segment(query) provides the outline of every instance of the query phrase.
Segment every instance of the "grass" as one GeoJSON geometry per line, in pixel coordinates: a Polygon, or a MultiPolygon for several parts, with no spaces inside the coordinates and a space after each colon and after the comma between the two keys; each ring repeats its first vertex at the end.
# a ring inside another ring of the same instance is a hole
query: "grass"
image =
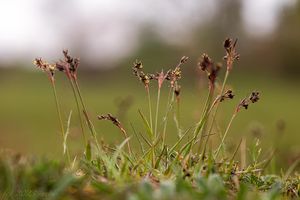
{"type": "MultiPolygon", "coordinates": [[[[223,95],[229,73],[227,73],[221,90],[215,89],[222,78],[218,68],[210,61],[203,69],[208,75],[210,87],[206,105],[199,103],[199,99],[193,98],[194,92],[183,91],[179,93],[178,86],[181,81],[181,66],[187,62],[187,57],[183,57],[176,68],[172,68],[164,74],[152,74],[144,72],[141,64],[135,63],[133,68],[134,74],[138,77],[146,91],[146,96],[135,92],[136,96],[140,99],[136,105],[135,115],[140,117],[131,122],[132,127],[128,129],[132,113],[128,113],[129,118],[120,114],[125,106],[116,111],[120,120],[110,114],[111,108],[101,109],[101,113],[92,106],[88,107],[92,110],[88,110],[86,105],[97,105],[97,100],[90,98],[84,103],[85,90],[79,90],[79,84],[84,82],[77,78],[77,69],[75,61],[69,54],[64,52],[65,61],[59,65],[75,87],[69,89],[63,76],[54,77],[64,86],[58,90],[57,94],[72,94],[75,98],[62,101],[61,105],[57,102],[58,113],[65,113],[76,104],[79,115],[76,119],[66,117],[66,135],[57,147],[58,153],[63,154],[63,147],[68,147],[71,157],[70,162],[58,162],[51,159],[37,159],[3,151],[0,162],[0,178],[1,197],[5,199],[100,199],[117,199],[122,198],[133,199],[265,199],[298,198],[300,183],[299,175],[294,172],[299,161],[295,161],[287,170],[277,173],[279,168],[274,161],[275,152],[281,147],[273,141],[270,149],[263,149],[259,141],[260,133],[256,130],[255,139],[250,139],[241,134],[235,136],[240,139],[230,143],[231,130],[240,129],[242,123],[239,119],[245,117],[247,113],[241,110],[251,104],[248,115],[254,117],[256,104],[256,93],[248,97],[249,90],[235,97],[234,101],[219,102],[218,98],[223,95]],[[73,139],[78,141],[72,144],[71,132],[84,134],[88,128],[91,133],[86,140],[79,142],[79,135],[73,139]],[[110,132],[124,138],[116,142],[105,142],[98,138],[108,136],[110,132]],[[96,119],[97,114],[99,119],[111,121],[114,129],[105,129],[96,119]],[[187,116],[187,110],[201,110],[202,107],[203,113],[197,112],[187,116]],[[84,119],[84,125],[77,129],[72,129],[84,119]],[[150,99],[150,94],[154,95],[157,88],[157,99],[150,99]],[[153,120],[152,109],[152,104],[155,105],[155,115],[153,120]],[[214,119],[224,119],[222,124],[214,119]],[[144,104],[148,104],[149,110],[145,109],[144,104]],[[191,106],[191,102],[196,102],[195,106],[191,106]],[[214,98],[217,104],[212,104],[214,98]],[[225,132],[220,130],[225,126],[225,132]],[[158,80],[158,87],[154,84],[158,80]],[[197,144],[205,142],[203,146],[197,144]],[[218,108],[222,114],[217,113],[218,108]],[[236,98],[242,99],[247,95],[243,101],[236,98]],[[148,117],[145,113],[151,113],[148,117]]],[[[227,57],[227,70],[232,68],[228,63],[228,58],[233,62],[237,55],[235,51],[235,43],[227,40],[225,46],[227,57]]],[[[104,98],[112,92],[112,87],[102,87],[101,94],[102,100],[101,104],[105,103],[104,98]]],[[[39,127],[45,129],[58,126],[53,120],[47,120],[39,127]]],[[[44,116],[49,105],[45,105],[40,114],[44,116]]],[[[126,96],[126,91],[117,90],[119,96],[126,96]]],[[[99,91],[98,87],[92,84],[89,89],[99,91]]],[[[41,66],[48,74],[48,65],[41,66]]],[[[53,134],[48,136],[58,139],[57,135],[53,134]]],[[[41,87],[39,92],[43,93],[46,89],[41,87]]],[[[263,99],[269,97],[263,93],[263,99]]],[[[43,137],[37,139],[40,144],[43,137]]],[[[54,78],[53,73],[49,76],[54,78]]],[[[50,141],[48,137],[46,142],[50,141]]]]}

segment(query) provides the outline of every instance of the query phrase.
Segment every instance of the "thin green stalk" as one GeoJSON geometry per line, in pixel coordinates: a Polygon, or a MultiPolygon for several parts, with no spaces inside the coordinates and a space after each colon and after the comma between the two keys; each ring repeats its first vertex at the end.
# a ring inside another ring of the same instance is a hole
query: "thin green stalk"
{"type": "Polygon", "coordinates": [[[102,153],[101,150],[96,134],[96,132],[93,125],[89,119],[88,115],[85,110],[83,112],[85,117],[87,121],[88,126],[91,131],[91,133],[93,137],[96,144],[97,150],[101,153],[102,153]]]}
{"type": "Polygon", "coordinates": [[[68,78],[70,82],[73,93],[75,100],[78,112],[80,123],[81,128],[83,137],[85,144],[86,147],[88,143],[87,144],[87,140],[84,129],[83,120],[81,115],[82,113],[79,105],[78,98],[76,93],[75,88],[73,81],[69,78],[68,78]]]}
{"type": "MultiPolygon", "coordinates": [[[[56,90],[55,84],[54,80],[51,80],[51,83],[55,99],[57,112],[59,119],[59,121],[61,129],[62,137],[64,141],[65,136],[65,132],[62,119],[59,103],[56,90]]],[[[66,153],[69,164],[71,163],[71,160],[69,150],[67,146],[66,151],[66,153]]]]}
{"type": "Polygon", "coordinates": [[[194,140],[196,140],[208,117],[209,106],[211,102],[213,96],[214,90],[214,88],[212,87],[210,87],[209,94],[205,103],[205,108],[204,112],[201,117],[199,122],[198,123],[197,127],[195,128],[194,135],[194,140]]]}
{"type": "MultiPolygon", "coordinates": [[[[216,118],[216,115],[218,111],[220,101],[217,101],[215,105],[216,107],[214,112],[212,116],[212,122],[209,128],[209,131],[208,131],[204,146],[202,156],[204,156],[207,146],[211,133],[213,126],[214,123],[216,118]]],[[[229,72],[228,68],[227,68],[225,76],[223,82],[221,90],[219,94],[220,97],[223,93],[225,88],[225,84],[226,85],[229,74],[229,72]]],[[[211,110],[213,107],[209,110],[211,111],[211,110]]]]}
{"type": "Polygon", "coordinates": [[[148,86],[147,84],[146,89],[148,100],[149,115],[150,125],[151,130],[153,133],[153,129],[152,114],[151,99],[149,87],[149,84],[148,86]]]}
{"type": "MultiPolygon", "coordinates": [[[[148,100],[149,111],[150,125],[151,132],[153,133],[153,128],[152,115],[151,98],[150,94],[149,85],[148,85],[145,87],[146,89],[148,100]]],[[[152,167],[156,166],[155,165],[155,150],[154,146],[155,138],[156,133],[154,133],[153,135],[152,133],[151,144],[151,153],[152,167]]]]}
{"type": "Polygon", "coordinates": [[[215,154],[215,159],[216,159],[220,151],[220,150],[224,144],[225,139],[227,135],[233,121],[237,114],[237,112],[235,112],[232,116],[230,122],[229,122],[225,132],[223,136],[220,144],[215,154]]]}
{"type": "Polygon", "coordinates": [[[199,144],[198,149],[202,149],[201,148],[203,133],[204,128],[209,117],[209,113],[210,109],[209,110],[213,97],[214,93],[214,89],[215,89],[214,85],[210,84],[209,93],[208,97],[205,104],[204,111],[201,118],[201,121],[196,129],[197,132],[195,132],[196,134],[194,139],[194,143],[193,141],[192,146],[198,142],[199,142],[199,144]],[[198,141],[197,142],[197,138],[200,133],[200,137],[198,141]]]}
{"type": "MultiPolygon", "coordinates": [[[[174,114],[174,119],[178,133],[178,140],[181,136],[181,132],[180,123],[180,100],[179,96],[176,96],[176,103],[177,107],[176,108],[176,112],[174,114]]],[[[176,84],[175,89],[177,86],[177,81],[176,84]]]]}
{"type": "Polygon", "coordinates": [[[164,125],[163,132],[163,143],[162,141],[163,146],[164,146],[166,138],[166,133],[167,123],[168,115],[172,107],[174,99],[174,93],[173,91],[172,96],[170,99],[171,93],[173,89],[171,86],[169,92],[168,97],[166,111],[163,121],[164,125]]]}
{"type": "Polygon", "coordinates": [[[181,136],[181,131],[180,124],[181,124],[180,119],[180,99],[177,99],[176,101],[177,105],[176,114],[176,122],[178,133],[178,140],[182,135],[181,136]]]}
{"type": "Polygon", "coordinates": [[[158,134],[157,133],[158,116],[159,109],[160,97],[161,89],[159,86],[158,89],[157,98],[156,107],[155,122],[155,133],[154,131],[155,139],[158,134]]]}
{"type": "Polygon", "coordinates": [[[83,112],[87,122],[88,126],[95,141],[98,151],[100,152],[100,147],[99,143],[97,139],[96,132],[92,123],[88,115],[86,107],[82,97],[78,82],[77,83],[77,79],[73,79],[75,84],[78,95],[80,99],[80,101],[82,105],[84,112],[83,112]]]}

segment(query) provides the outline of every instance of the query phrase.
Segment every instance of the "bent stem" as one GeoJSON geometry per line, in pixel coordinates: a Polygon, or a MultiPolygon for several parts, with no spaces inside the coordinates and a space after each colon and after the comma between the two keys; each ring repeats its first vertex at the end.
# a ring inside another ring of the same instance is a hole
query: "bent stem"
{"type": "Polygon", "coordinates": [[[227,135],[233,121],[237,114],[236,110],[235,112],[232,116],[230,121],[227,126],[226,130],[223,136],[220,144],[216,152],[214,158],[215,156],[215,160],[216,159],[220,151],[220,150],[224,144],[225,139],[227,135]]]}
{"type": "MultiPolygon", "coordinates": [[[[56,104],[56,108],[58,116],[61,129],[62,137],[64,141],[65,136],[65,132],[62,119],[59,103],[57,95],[55,83],[53,79],[49,80],[51,81],[51,85],[52,85],[53,92],[55,99],[56,104]]],[[[66,153],[69,164],[71,163],[71,160],[69,150],[67,146],[66,149],[66,153]]]]}
{"type": "MultiPolygon", "coordinates": [[[[129,138],[127,133],[125,129],[123,127],[119,127],[126,141],[128,138],[129,138]]],[[[133,154],[129,140],[128,139],[127,145],[128,151],[130,156],[134,155],[133,154]]]]}

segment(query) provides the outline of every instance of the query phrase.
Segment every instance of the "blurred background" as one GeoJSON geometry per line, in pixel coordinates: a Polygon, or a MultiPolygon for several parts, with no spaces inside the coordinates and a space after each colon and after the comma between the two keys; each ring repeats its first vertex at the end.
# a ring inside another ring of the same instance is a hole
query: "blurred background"
{"type": "MultiPolygon", "coordinates": [[[[208,53],[215,62],[221,61],[224,55],[223,42],[226,37],[238,38],[238,52],[242,55],[230,75],[228,85],[236,92],[236,98],[230,102],[224,102],[218,116],[218,123],[220,130],[224,130],[238,101],[254,89],[258,90],[262,93],[260,102],[238,116],[234,122],[228,139],[234,148],[239,142],[240,138],[245,138],[249,146],[255,142],[255,138],[260,138],[264,152],[269,153],[276,147],[276,160],[283,168],[300,158],[299,134],[300,70],[299,61],[300,55],[300,0],[202,0],[168,0],[164,1],[154,0],[130,0],[126,1],[110,0],[61,1],[57,0],[2,0],[0,4],[0,134],[0,148],[16,152],[60,158],[62,149],[58,123],[55,110],[55,105],[50,84],[45,74],[35,68],[32,61],[36,57],[41,57],[52,63],[62,58],[62,49],[69,49],[70,54],[80,58],[79,80],[88,109],[101,138],[108,143],[117,144],[121,142],[122,136],[117,129],[107,122],[96,120],[97,114],[111,113],[119,117],[121,121],[131,134],[130,122],[139,131],[143,131],[142,124],[137,112],[138,107],[147,113],[147,101],[143,85],[132,75],[131,68],[136,58],[142,60],[146,71],[153,72],[174,67],[183,55],[190,57],[189,61],[183,68],[181,107],[182,127],[187,128],[193,125],[199,118],[207,92],[207,79],[197,68],[197,62],[202,53],[208,53]]],[[[63,74],[56,74],[57,85],[65,122],[71,109],[73,112],[69,142],[74,153],[82,151],[80,128],[71,89],[63,74]]],[[[176,139],[173,133],[175,123],[170,119],[169,144],[176,139]]],[[[162,97],[161,108],[164,114],[167,95],[166,91],[162,97]]],[[[153,99],[155,99],[157,85],[154,82],[151,86],[153,99]]],[[[218,78],[222,81],[224,73],[224,68],[218,78]]],[[[213,139],[219,141],[218,133],[213,139]]]]}

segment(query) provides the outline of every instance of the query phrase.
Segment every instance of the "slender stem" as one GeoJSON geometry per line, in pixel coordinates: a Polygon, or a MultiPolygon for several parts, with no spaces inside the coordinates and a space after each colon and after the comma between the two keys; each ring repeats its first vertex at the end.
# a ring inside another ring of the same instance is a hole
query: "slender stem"
{"type": "Polygon", "coordinates": [[[221,148],[224,144],[225,139],[228,133],[229,129],[230,128],[233,121],[237,114],[237,112],[235,112],[232,116],[230,122],[229,122],[225,132],[223,136],[220,144],[217,150],[215,155],[215,159],[216,159],[219,153],[221,148]]]}
{"type": "Polygon", "coordinates": [[[83,112],[87,122],[88,126],[95,141],[98,151],[100,152],[100,147],[99,143],[97,139],[96,132],[92,123],[88,115],[87,110],[80,91],[79,85],[77,81],[77,79],[73,79],[75,84],[78,95],[84,111],[83,112]]]}
{"type": "Polygon", "coordinates": [[[177,124],[176,122],[177,126],[178,134],[178,139],[181,138],[182,134],[181,136],[181,128],[180,123],[181,125],[180,118],[180,100],[178,97],[176,100],[177,105],[176,116],[176,120],[177,124]]]}
{"type": "Polygon", "coordinates": [[[150,122],[150,127],[153,132],[152,114],[151,99],[149,87],[149,85],[147,85],[146,88],[148,100],[149,115],[150,120],[149,118],[150,122]]]}
{"type": "Polygon", "coordinates": [[[205,104],[205,109],[203,115],[202,113],[201,123],[200,121],[198,128],[197,126],[197,131],[194,140],[194,145],[196,142],[196,140],[199,134],[200,134],[199,143],[198,149],[201,149],[203,132],[204,129],[209,116],[210,107],[214,93],[215,88],[214,85],[210,84],[209,90],[209,94],[207,100],[205,104]]]}
{"type": "Polygon", "coordinates": [[[209,90],[209,94],[206,101],[205,106],[204,112],[198,123],[198,124],[194,132],[194,140],[196,140],[207,119],[208,116],[209,106],[213,96],[214,91],[214,87],[212,85],[209,90]]]}
{"type": "MultiPolygon", "coordinates": [[[[209,139],[216,117],[216,115],[218,111],[220,101],[218,100],[215,102],[214,102],[210,110],[210,112],[214,105],[215,106],[216,106],[215,110],[212,116],[212,121],[208,131],[207,136],[205,142],[203,151],[202,156],[204,156],[206,149],[209,139]]],[[[221,90],[219,94],[220,98],[223,93],[225,88],[225,86],[229,75],[229,71],[228,68],[227,68],[225,76],[223,82],[221,90]]]]}
{"type": "Polygon", "coordinates": [[[83,138],[86,146],[88,144],[87,141],[86,135],[85,134],[83,122],[82,115],[81,115],[82,113],[79,105],[78,98],[76,93],[75,88],[73,81],[69,78],[68,78],[70,82],[71,86],[74,96],[76,103],[78,113],[80,122],[80,125],[81,127],[83,138]]]}
{"type": "Polygon", "coordinates": [[[155,130],[154,135],[155,133],[155,139],[158,134],[157,133],[158,116],[159,108],[160,99],[160,95],[161,89],[159,86],[158,89],[157,98],[156,107],[155,122],[155,130]]]}
{"type": "Polygon", "coordinates": [[[163,121],[164,125],[163,132],[163,146],[164,146],[166,138],[166,134],[167,124],[168,115],[172,107],[172,106],[174,99],[174,93],[173,91],[172,96],[170,99],[171,93],[173,90],[173,89],[171,86],[169,92],[168,96],[167,107],[165,115],[163,121]]]}
{"type": "Polygon", "coordinates": [[[85,117],[87,121],[88,126],[91,131],[91,133],[93,137],[96,144],[97,150],[100,152],[98,153],[102,153],[101,150],[96,134],[96,132],[93,125],[89,119],[88,115],[85,110],[83,112],[85,117]]]}
{"type": "MultiPolygon", "coordinates": [[[[64,141],[65,136],[65,132],[62,119],[59,103],[56,90],[55,84],[54,80],[51,80],[51,84],[52,86],[53,92],[55,99],[56,104],[56,108],[58,116],[61,129],[62,137],[64,141]]],[[[67,158],[69,163],[71,163],[70,155],[68,147],[66,149],[67,158]]]]}
{"type": "MultiPolygon", "coordinates": [[[[174,119],[178,133],[178,139],[182,138],[181,137],[181,133],[180,122],[180,101],[179,96],[176,96],[176,103],[177,107],[176,108],[176,112],[174,114],[174,119]]],[[[176,89],[177,85],[177,82],[174,83],[176,84],[175,87],[176,89]]],[[[174,88],[173,94],[175,91],[175,90],[174,88]]]]}
{"type": "MultiPolygon", "coordinates": [[[[151,99],[149,85],[147,85],[146,88],[148,100],[149,114],[150,126],[152,132],[153,130],[152,114],[151,99]]],[[[151,149],[152,155],[152,166],[154,169],[155,165],[155,150],[154,146],[156,135],[156,134],[155,132],[152,138],[152,143],[151,141],[152,145],[151,149]]]]}

